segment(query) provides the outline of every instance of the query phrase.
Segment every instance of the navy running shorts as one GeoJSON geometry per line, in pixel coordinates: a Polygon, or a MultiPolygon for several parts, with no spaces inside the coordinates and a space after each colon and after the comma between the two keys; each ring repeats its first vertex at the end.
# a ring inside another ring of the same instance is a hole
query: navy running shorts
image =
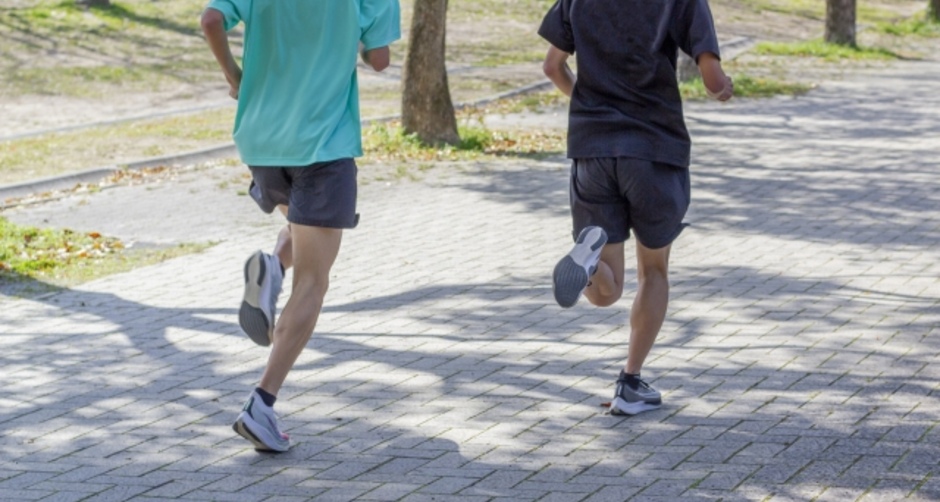
{"type": "Polygon", "coordinates": [[[573,159],[569,192],[573,225],[573,238],[576,239],[582,229],[588,226],[600,226],[608,233],[608,243],[620,243],[629,239],[631,229],[640,243],[651,249],[659,249],[672,243],[681,232],[684,226],[682,221],[690,205],[690,182],[689,169],[668,164],[633,158],[615,158],[573,159]]]}
{"type": "Polygon", "coordinates": [[[274,211],[278,205],[286,205],[288,209],[287,220],[298,225],[334,228],[354,228],[358,225],[359,216],[356,212],[358,168],[354,160],[350,158],[315,163],[308,166],[292,167],[249,166],[253,178],[248,192],[264,212],[269,213],[274,211]]]}

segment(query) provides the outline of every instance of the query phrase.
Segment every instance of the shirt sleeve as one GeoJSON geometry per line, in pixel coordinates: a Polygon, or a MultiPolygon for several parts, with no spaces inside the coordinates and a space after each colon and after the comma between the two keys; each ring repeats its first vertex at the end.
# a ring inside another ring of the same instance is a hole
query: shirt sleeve
{"type": "Polygon", "coordinates": [[[224,27],[227,32],[239,24],[238,23],[246,20],[249,14],[252,0],[211,0],[207,7],[218,11],[222,13],[224,17],[224,27]]]}
{"type": "Polygon", "coordinates": [[[570,0],[557,0],[547,13],[542,22],[538,31],[539,35],[557,48],[570,54],[575,53],[575,45],[570,20],[570,0]]]}
{"type": "Polygon", "coordinates": [[[707,0],[688,0],[681,4],[682,8],[677,17],[678,23],[676,27],[675,38],[680,49],[691,57],[697,62],[699,56],[704,53],[709,52],[720,58],[719,45],[712,15],[707,0]]]}
{"type": "Polygon", "coordinates": [[[398,0],[362,0],[361,5],[359,22],[361,31],[360,39],[365,50],[369,50],[386,46],[401,38],[400,4],[398,0]]]}

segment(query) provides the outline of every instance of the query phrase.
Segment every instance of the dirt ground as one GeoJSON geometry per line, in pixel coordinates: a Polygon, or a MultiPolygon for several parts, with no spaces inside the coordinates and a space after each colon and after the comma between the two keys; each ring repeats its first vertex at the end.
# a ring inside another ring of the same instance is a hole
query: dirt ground
{"type": "MultiPolygon", "coordinates": [[[[174,75],[158,85],[109,85],[101,96],[80,96],[51,92],[34,93],[15,85],[0,86],[0,113],[6,119],[0,123],[0,140],[75,127],[211,108],[233,106],[221,77],[203,62],[174,75]]],[[[543,79],[537,59],[544,47],[535,34],[541,13],[531,14],[525,19],[508,19],[503,15],[488,21],[486,11],[458,10],[449,21],[449,46],[453,55],[451,83],[455,101],[469,101],[543,79]],[[501,54],[506,60],[493,63],[492,56],[501,54]]],[[[801,40],[822,36],[823,24],[818,12],[811,9],[798,15],[780,12],[779,4],[785,0],[716,0],[711,3],[721,39],[747,37],[753,40],[801,40]]],[[[50,45],[38,35],[15,30],[8,26],[0,26],[0,35],[17,42],[3,56],[0,66],[8,69],[34,66],[71,68],[111,63],[122,55],[87,47],[50,45]],[[19,49],[26,46],[46,47],[40,52],[25,52],[19,49]]],[[[381,116],[397,113],[400,71],[393,67],[383,76],[360,70],[364,116],[381,116]]],[[[173,25],[174,31],[185,32],[185,44],[178,49],[142,55],[150,58],[171,57],[208,57],[195,18],[187,14],[173,25]]],[[[792,80],[814,80],[822,71],[830,75],[845,70],[838,65],[788,61],[784,68],[776,64],[777,72],[792,80]]],[[[899,18],[909,16],[923,9],[925,1],[883,1],[865,6],[895,13],[899,18]]],[[[900,43],[899,50],[914,57],[935,57],[938,39],[924,39],[900,43]]],[[[861,25],[860,43],[899,44],[869,32],[861,25]]],[[[741,64],[759,67],[768,60],[744,57],[741,64]]],[[[404,29],[406,41],[410,1],[404,1],[404,29]]],[[[28,0],[6,2],[6,9],[34,3],[28,0]]],[[[404,50],[404,41],[396,46],[394,58],[400,61],[404,50]]],[[[551,4],[548,0],[530,1],[532,9],[551,4]]]]}

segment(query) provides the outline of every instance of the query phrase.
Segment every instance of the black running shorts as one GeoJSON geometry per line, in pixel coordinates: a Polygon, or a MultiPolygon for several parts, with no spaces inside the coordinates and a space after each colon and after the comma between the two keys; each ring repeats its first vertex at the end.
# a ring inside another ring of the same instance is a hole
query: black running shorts
{"type": "Polygon", "coordinates": [[[253,179],[249,190],[250,194],[264,212],[271,213],[279,204],[288,206],[287,218],[289,222],[301,225],[334,228],[354,228],[358,225],[359,216],[356,212],[357,188],[357,166],[354,160],[350,158],[312,164],[308,166],[298,167],[249,166],[253,179]]]}
{"type": "Polygon", "coordinates": [[[570,187],[570,199],[573,222],[573,238],[577,238],[581,230],[588,226],[600,226],[608,233],[608,243],[626,242],[632,229],[638,240],[647,248],[658,249],[671,244],[680,233],[683,227],[682,221],[690,205],[690,180],[688,168],[645,160],[623,157],[619,158],[602,158],[576,159],[572,161],[570,187]]]}

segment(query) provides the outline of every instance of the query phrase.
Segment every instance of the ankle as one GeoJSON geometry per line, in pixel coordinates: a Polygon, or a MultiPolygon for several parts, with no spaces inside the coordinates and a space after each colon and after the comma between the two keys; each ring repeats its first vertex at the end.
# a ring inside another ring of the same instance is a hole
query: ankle
{"type": "Polygon", "coordinates": [[[271,407],[275,404],[277,397],[260,387],[256,387],[255,392],[259,395],[266,406],[271,407]]]}
{"type": "Polygon", "coordinates": [[[641,376],[639,372],[634,373],[630,373],[625,370],[621,370],[618,380],[627,384],[630,388],[635,389],[640,385],[641,380],[641,376]]]}

